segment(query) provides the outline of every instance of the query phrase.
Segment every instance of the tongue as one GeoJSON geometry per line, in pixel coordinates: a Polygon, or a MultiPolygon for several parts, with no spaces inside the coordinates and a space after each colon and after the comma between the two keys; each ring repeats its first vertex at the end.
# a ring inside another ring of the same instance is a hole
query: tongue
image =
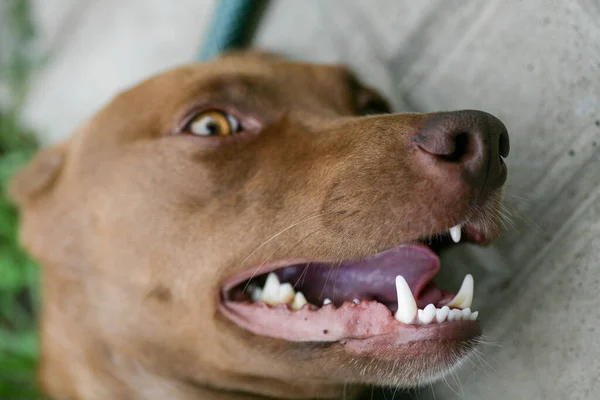
{"type": "MultiPolygon", "coordinates": [[[[395,276],[401,275],[405,278],[416,300],[440,269],[439,258],[431,249],[424,245],[415,243],[403,245],[377,254],[371,257],[359,261],[327,264],[323,263],[314,263],[291,266],[275,271],[281,281],[290,283],[295,286],[296,291],[301,291],[310,303],[320,305],[326,297],[331,299],[336,306],[340,306],[344,301],[350,301],[354,299],[367,300],[375,300],[385,304],[392,308],[396,306],[395,276]]],[[[424,295],[430,291],[426,289],[424,295]]]]}

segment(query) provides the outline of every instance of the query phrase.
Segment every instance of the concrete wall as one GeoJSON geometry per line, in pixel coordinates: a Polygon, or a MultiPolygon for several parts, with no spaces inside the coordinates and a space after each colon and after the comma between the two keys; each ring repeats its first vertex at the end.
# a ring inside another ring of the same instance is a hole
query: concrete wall
{"type": "MultiPolygon", "coordinates": [[[[388,95],[398,110],[428,111],[473,108],[489,111],[504,120],[511,133],[507,206],[512,221],[504,238],[490,249],[461,248],[445,256],[444,276],[456,288],[467,271],[476,277],[476,300],[488,344],[481,347],[485,362],[475,361],[457,373],[457,383],[435,385],[436,399],[595,399],[600,391],[600,306],[600,41],[600,3],[596,0],[511,0],[466,1],[458,0],[316,0],[290,1],[273,0],[256,39],[257,45],[306,60],[349,63],[367,81],[388,95]]],[[[36,77],[24,118],[38,129],[48,143],[61,139],[119,89],[163,68],[194,59],[213,1],[183,0],[176,2],[136,0],[37,0],[38,18],[45,34],[44,48],[53,50],[49,65],[36,77]]],[[[419,395],[421,399],[433,398],[431,389],[419,395]]]]}

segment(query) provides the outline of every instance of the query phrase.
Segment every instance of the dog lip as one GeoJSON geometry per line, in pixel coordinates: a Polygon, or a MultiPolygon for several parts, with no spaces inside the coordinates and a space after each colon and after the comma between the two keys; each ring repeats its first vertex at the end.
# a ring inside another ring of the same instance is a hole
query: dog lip
{"type": "Polygon", "coordinates": [[[229,319],[241,327],[257,335],[276,338],[294,342],[339,342],[349,346],[357,351],[372,351],[374,346],[402,346],[416,341],[437,340],[465,340],[472,339],[481,334],[479,321],[451,321],[427,325],[415,325],[398,322],[386,306],[376,301],[365,301],[358,303],[346,303],[337,309],[333,305],[317,308],[305,307],[294,312],[285,305],[270,307],[263,303],[242,303],[229,301],[219,303],[220,311],[229,319]]]}

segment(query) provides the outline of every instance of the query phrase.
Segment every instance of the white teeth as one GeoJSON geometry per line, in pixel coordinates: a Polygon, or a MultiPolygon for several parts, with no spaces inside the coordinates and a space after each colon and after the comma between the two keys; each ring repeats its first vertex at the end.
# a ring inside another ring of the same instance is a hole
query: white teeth
{"type": "Polygon", "coordinates": [[[428,324],[432,322],[436,316],[436,308],[433,304],[429,304],[422,310],[418,310],[418,319],[420,323],[424,324],[428,324]]]}
{"type": "Polygon", "coordinates": [[[279,300],[280,304],[285,304],[289,303],[293,301],[295,297],[295,292],[291,284],[289,283],[285,283],[280,285],[279,292],[279,300]]]}
{"type": "Polygon", "coordinates": [[[471,315],[471,310],[470,308],[466,308],[462,310],[462,320],[469,320],[471,315]]]}
{"type": "Polygon", "coordinates": [[[473,312],[468,308],[462,310],[460,309],[451,309],[447,306],[438,309],[432,304],[430,304],[423,309],[418,309],[417,319],[419,324],[424,325],[430,324],[434,322],[438,323],[442,323],[446,321],[462,321],[460,320],[469,321],[467,320],[475,321],[478,316],[478,311],[473,312]]]}
{"type": "MultiPolygon", "coordinates": [[[[296,294],[291,284],[289,283],[280,284],[278,277],[274,273],[270,273],[267,277],[265,284],[260,295],[259,299],[270,305],[289,304],[294,300],[296,294]]],[[[253,300],[258,294],[256,293],[261,289],[256,289],[252,295],[253,300]]]]}
{"type": "Polygon", "coordinates": [[[417,306],[409,286],[405,279],[402,276],[398,275],[395,280],[398,303],[398,309],[395,315],[395,319],[403,323],[411,324],[417,316],[417,306]]]}
{"type": "Polygon", "coordinates": [[[262,290],[262,300],[266,303],[271,305],[275,305],[280,304],[279,299],[279,293],[280,283],[278,277],[273,273],[269,273],[266,280],[265,284],[262,290]]]}
{"type": "Polygon", "coordinates": [[[461,239],[461,225],[459,224],[449,229],[450,234],[452,238],[455,243],[459,243],[461,239]]]}
{"type": "Polygon", "coordinates": [[[436,314],[436,321],[439,323],[444,322],[447,318],[450,311],[449,307],[448,306],[444,306],[440,309],[437,309],[436,314]]]}
{"type": "MultiPolygon", "coordinates": [[[[407,324],[416,324],[427,325],[435,322],[440,323],[447,321],[476,321],[479,313],[470,309],[472,303],[474,287],[473,275],[467,274],[464,279],[460,289],[456,296],[446,305],[439,309],[433,304],[429,304],[423,309],[418,309],[410,288],[404,277],[398,275],[395,280],[398,303],[398,309],[394,317],[397,321],[407,324]]],[[[269,273],[262,289],[250,285],[248,291],[253,302],[262,301],[272,306],[286,304],[294,311],[300,310],[309,303],[302,292],[296,292],[290,283],[281,283],[275,273],[269,273]]],[[[332,299],[327,298],[323,299],[323,307],[332,303],[332,299]]],[[[356,304],[360,304],[360,299],[356,298],[351,301],[356,304]]]]}
{"type": "Polygon", "coordinates": [[[467,274],[464,279],[460,289],[456,295],[446,306],[464,309],[466,308],[470,308],[472,304],[474,288],[474,280],[471,274],[467,274]]]}
{"type": "Polygon", "coordinates": [[[255,302],[262,300],[262,289],[258,288],[256,288],[251,291],[251,299],[254,303],[255,302]]]}
{"type": "Polygon", "coordinates": [[[307,301],[305,297],[302,293],[303,292],[297,292],[294,297],[291,307],[294,310],[298,310],[302,308],[303,306],[307,304],[307,301]]]}
{"type": "Polygon", "coordinates": [[[449,314],[448,317],[448,321],[458,321],[462,319],[462,311],[458,309],[452,309],[449,314]]]}

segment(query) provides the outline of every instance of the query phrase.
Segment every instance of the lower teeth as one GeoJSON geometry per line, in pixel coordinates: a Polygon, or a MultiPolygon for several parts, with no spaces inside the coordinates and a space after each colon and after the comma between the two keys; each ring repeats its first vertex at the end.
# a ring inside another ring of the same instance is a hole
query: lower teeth
{"type": "MultiPolygon", "coordinates": [[[[472,312],[468,305],[472,303],[473,281],[472,276],[467,275],[459,293],[447,306],[437,308],[432,304],[427,305],[424,309],[417,309],[416,303],[408,285],[402,276],[396,276],[396,284],[398,300],[398,310],[395,315],[395,319],[402,323],[409,324],[425,325],[433,323],[441,323],[447,321],[475,321],[478,317],[478,311],[472,312]],[[451,309],[450,306],[465,307],[451,309]]],[[[263,288],[254,287],[250,291],[250,297],[253,302],[262,301],[269,305],[274,306],[286,303],[292,310],[297,311],[309,304],[302,292],[296,292],[290,283],[281,283],[275,273],[269,273],[263,288]]],[[[330,298],[326,298],[323,302],[323,306],[333,303],[330,298]]],[[[352,303],[356,304],[360,303],[360,299],[353,299],[352,303]]]]}

